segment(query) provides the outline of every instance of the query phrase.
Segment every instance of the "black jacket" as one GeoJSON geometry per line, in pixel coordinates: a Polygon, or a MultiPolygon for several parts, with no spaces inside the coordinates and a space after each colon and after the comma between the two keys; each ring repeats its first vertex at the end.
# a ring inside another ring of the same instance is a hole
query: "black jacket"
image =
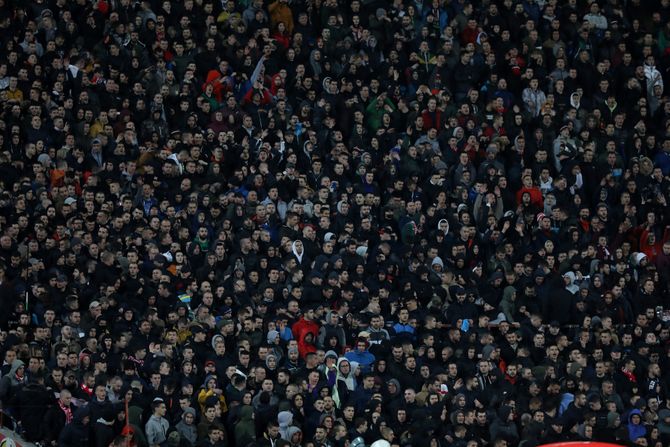
{"type": "Polygon", "coordinates": [[[89,431],[88,420],[84,425],[84,419],[90,416],[89,407],[82,407],[75,412],[72,423],[65,425],[58,439],[58,445],[61,447],[89,447],[89,431]]]}
{"type": "MultiPolygon", "coordinates": [[[[42,426],[42,435],[44,440],[48,443],[55,440],[58,440],[61,432],[66,424],[66,415],[57,403],[48,409],[45,415],[42,426]]],[[[74,405],[70,405],[70,408],[74,416],[75,409],[74,405]]]]}
{"type": "Polygon", "coordinates": [[[53,402],[53,397],[49,391],[43,385],[36,383],[29,383],[18,392],[17,399],[17,403],[19,410],[19,416],[22,426],[25,431],[24,437],[29,441],[33,442],[42,440],[43,420],[48,408],[53,402]]]}

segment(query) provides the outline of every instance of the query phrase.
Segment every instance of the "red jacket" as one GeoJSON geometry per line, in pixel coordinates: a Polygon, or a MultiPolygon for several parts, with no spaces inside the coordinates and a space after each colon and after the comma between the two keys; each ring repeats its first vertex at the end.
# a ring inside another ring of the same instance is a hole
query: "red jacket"
{"type": "Polygon", "coordinates": [[[536,207],[543,208],[543,197],[541,192],[539,188],[535,187],[529,188],[523,187],[516,193],[516,199],[518,204],[521,203],[521,199],[524,193],[527,192],[530,194],[531,202],[536,207]]]}
{"type": "Polygon", "coordinates": [[[292,332],[295,339],[300,343],[303,339],[305,335],[309,332],[313,333],[315,337],[318,335],[320,326],[314,321],[306,320],[303,315],[292,327],[292,332]]]}

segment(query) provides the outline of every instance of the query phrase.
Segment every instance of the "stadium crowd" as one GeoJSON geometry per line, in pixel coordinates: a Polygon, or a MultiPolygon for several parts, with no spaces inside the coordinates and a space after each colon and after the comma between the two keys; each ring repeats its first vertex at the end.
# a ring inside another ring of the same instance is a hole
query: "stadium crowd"
{"type": "Polygon", "coordinates": [[[31,441],[45,446],[408,447],[531,447],[562,440],[608,441],[628,446],[670,446],[670,101],[663,88],[670,82],[670,0],[0,0],[0,337],[2,421],[31,441]]]}

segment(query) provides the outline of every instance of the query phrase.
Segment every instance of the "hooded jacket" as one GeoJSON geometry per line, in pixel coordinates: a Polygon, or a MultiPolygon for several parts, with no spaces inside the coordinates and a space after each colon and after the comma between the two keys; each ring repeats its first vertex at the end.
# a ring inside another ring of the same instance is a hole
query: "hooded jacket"
{"type": "Polygon", "coordinates": [[[58,441],[58,445],[61,447],[89,447],[89,427],[88,420],[85,425],[84,419],[90,416],[90,409],[86,406],[76,410],[73,416],[73,422],[66,425],[61,432],[58,441]]]}
{"type": "Polygon", "coordinates": [[[315,345],[317,333],[316,332],[306,331],[302,335],[298,340],[298,347],[299,353],[301,358],[304,359],[308,353],[312,353],[317,351],[316,344],[315,345]],[[307,338],[310,333],[312,336],[312,342],[308,341],[307,338]]]}
{"type": "Polygon", "coordinates": [[[197,428],[195,424],[195,418],[193,423],[189,425],[185,423],[185,415],[190,414],[196,417],[196,414],[194,409],[188,406],[184,411],[182,415],[182,420],[176,424],[176,428],[180,435],[191,443],[191,445],[195,445],[197,441],[197,428]]]}
{"type": "Polygon", "coordinates": [[[569,271],[564,274],[564,279],[566,276],[569,280],[569,282],[565,287],[566,291],[567,290],[574,295],[575,294],[579,291],[579,286],[575,283],[576,277],[576,275],[571,271],[569,271]]]}
{"type": "Polygon", "coordinates": [[[19,418],[25,431],[25,435],[26,440],[33,442],[42,440],[45,427],[44,422],[45,415],[48,408],[53,402],[53,395],[48,391],[44,385],[32,381],[18,391],[16,401],[19,408],[19,418]]]}
{"type": "Polygon", "coordinates": [[[239,419],[235,426],[235,438],[237,446],[245,446],[251,442],[255,441],[256,436],[255,431],[253,406],[245,405],[240,410],[239,415],[239,419]]]}
{"type": "Polygon", "coordinates": [[[506,319],[510,324],[515,322],[514,317],[516,313],[516,300],[514,297],[516,293],[516,289],[512,286],[506,286],[503,292],[503,296],[502,300],[500,304],[500,309],[503,313],[506,319]]]}
{"type": "Polygon", "coordinates": [[[358,366],[358,363],[349,361],[346,357],[341,357],[337,360],[336,369],[336,377],[332,395],[335,402],[338,408],[341,408],[341,405],[349,400],[350,395],[354,392],[356,388],[355,371],[358,366]],[[348,375],[341,372],[341,364],[346,361],[350,366],[348,375]]]}
{"type": "Polygon", "coordinates": [[[25,383],[25,374],[20,378],[16,375],[19,368],[25,366],[23,361],[17,359],[12,362],[10,370],[7,374],[0,379],[0,400],[6,402],[12,398],[17,388],[25,383]]]}
{"type": "Polygon", "coordinates": [[[292,426],[287,429],[286,434],[286,440],[291,443],[291,447],[292,446],[296,445],[292,443],[291,440],[294,435],[299,432],[302,433],[302,431],[299,427],[292,426]]]}
{"type": "Polygon", "coordinates": [[[369,352],[367,348],[361,352],[357,349],[347,352],[344,357],[351,362],[356,362],[361,368],[363,373],[369,372],[373,363],[374,363],[376,359],[375,355],[369,352]]]}
{"type": "Polygon", "coordinates": [[[279,412],[278,416],[279,430],[281,438],[285,440],[289,440],[288,431],[291,426],[293,422],[293,414],[289,411],[283,411],[279,412]]]}
{"type": "MultiPolygon", "coordinates": [[[[207,389],[207,383],[212,379],[216,380],[217,384],[215,388],[219,387],[220,381],[213,375],[207,375],[203,384],[203,385],[198,394],[198,402],[201,406],[201,410],[204,414],[206,400],[210,397],[215,395],[214,390],[207,389]]],[[[227,413],[228,409],[225,397],[223,393],[218,397],[222,413],[227,413]]]]}
{"type": "Polygon", "coordinates": [[[295,339],[300,341],[306,333],[310,332],[316,336],[319,332],[319,325],[313,320],[306,320],[303,315],[292,327],[292,332],[295,339]]]}
{"type": "Polygon", "coordinates": [[[490,431],[491,439],[495,439],[499,437],[503,437],[507,440],[515,443],[519,438],[516,424],[512,423],[508,421],[509,414],[512,412],[511,408],[507,406],[502,406],[498,412],[498,418],[491,424],[490,431]]]}
{"type": "Polygon", "coordinates": [[[340,326],[330,324],[331,318],[334,311],[329,311],[326,315],[325,321],[328,322],[320,328],[318,335],[318,340],[317,342],[319,347],[323,348],[329,339],[333,336],[337,337],[339,346],[342,347],[346,345],[346,335],[343,328],[340,326]]]}
{"type": "Polygon", "coordinates": [[[642,422],[642,415],[639,409],[635,409],[630,412],[628,417],[628,421],[627,426],[628,436],[630,441],[634,442],[640,437],[644,437],[646,434],[646,429],[642,422]],[[632,417],[636,415],[640,417],[640,423],[635,425],[632,421],[632,417]]]}

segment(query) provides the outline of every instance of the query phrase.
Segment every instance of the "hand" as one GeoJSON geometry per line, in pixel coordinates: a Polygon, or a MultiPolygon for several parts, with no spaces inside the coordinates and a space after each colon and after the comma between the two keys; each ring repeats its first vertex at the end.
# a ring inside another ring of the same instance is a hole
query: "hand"
{"type": "Polygon", "coordinates": [[[520,234],[523,236],[524,230],[524,225],[521,223],[517,223],[515,227],[515,230],[520,234]]]}

